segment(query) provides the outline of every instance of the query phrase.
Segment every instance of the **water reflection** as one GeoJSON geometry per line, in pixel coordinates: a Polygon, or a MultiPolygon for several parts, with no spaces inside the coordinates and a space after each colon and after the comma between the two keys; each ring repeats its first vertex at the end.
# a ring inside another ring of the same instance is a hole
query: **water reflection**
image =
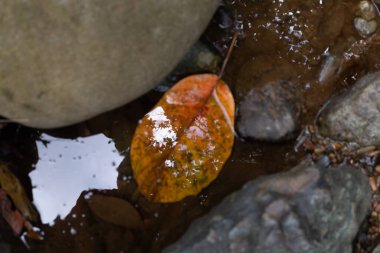
{"type": "Polygon", "coordinates": [[[173,130],[172,124],[168,117],[165,114],[165,113],[164,109],[160,106],[159,106],[146,115],[148,115],[148,119],[151,120],[154,125],[154,127],[152,131],[153,142],[153,146],[163,148],[161,147],[166,147],[170,145],[170,147],[174,147],[177,143],[177,138],[176,131],[173,130]],[[171,145],[169,144],[170,141],[171,145]]]}
{"type": "Polygon", "coordinates": [[[31,180],[34,187],[33,192],[34,202],[40,213],[42,222],[52,224],[55,218],[59,216],[63,219],[70,211],[76,203],[77,199],[82,191],[90,189],[112,189],[117,188],[116,182],[117,176],[116,168],[123,158],[117,151],[113,141],[102,134],[72,140],[53,137],[43,133],[40,140],[36,142],[38,150],[39,158],[35,170],[30,173],[31,180]]]}

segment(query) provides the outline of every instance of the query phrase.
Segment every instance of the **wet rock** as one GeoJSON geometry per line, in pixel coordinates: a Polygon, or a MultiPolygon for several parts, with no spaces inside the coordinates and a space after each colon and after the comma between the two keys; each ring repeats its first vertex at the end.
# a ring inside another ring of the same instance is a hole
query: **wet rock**
{"type": "Polygon", "coordinates": [[[354,25],[355,27],[358,31],[361,36],[366,37],[374,33],[377,29],[377,22],[374,20],[368,21],[363,18],[359,17],[358,17],[354,19],[354,25]]]}
{"type": "Polygon", "coordinates": [[[166,253],[181,252],[216,252],[291,253],[352,252],[351,245],[356,233],[370,206],[370,191],[366,177],[357,170],[345,165],[333,168],[323,168],[317,165],[303,162],[288,172],[260,178],[245,185],[243,189],[231,195],[207,215],[199,219],[192,224],[185,235],[177,242],[165,250],[166,253]]]}
{"type": "Polygon", "coordinates": [[[364,1],[360,1],[358,5],[358,14],[363,18],[368,21],[374,19],[376,16],[376,12],[375,7],[373,3],[369,1],[363,0],[364,1]]]}
{"type": "Polygon", "coordinates": [[[282,81],[275,83],[269,83],[261,89],[253,89],[244,97],[239,105],[239,116],[237,122],[237,128],[242,137],[270,141],[278,141],[286,139],[291,136],[294,131],[298,128],[298,121],[301,105],[300,97],[299,95],[290,82],[282,81]]]}
{"type": "Polygon", "coordinates": [[[179,61],[190,47],[198,38],[210,19],[218,4],[218,0],[206,0],[201,3],[190,1],[157,1],[152,4],[151,0],[101,1],[91,1],[59,0],[38,2],[18,0],[12,1],[1,1],[0,46],[0,101],[1,105],[0,114],[33,127],[49,128],[63,126],[84,120],[122,105],[143,94],[157,84],[179,61]]]}
{"type": "Polygon", "coordinates": [[[161,83],[154,88],[160,92],[164,92],[174,85],[178,81],[186,76],[197,73],[207,73],[205,72],[217,73],[220,69],[221,57],[212,46],[205,42],[200,40],[196,42],[186,54],[181,61],[176,67],[161,83]]]}
{"type": "Polygon", "coordinates": [[[376,32],[377,28],[377,23],[375,19],[376,15],[376,8],[372,2],[365,0],[363,0],[358,3],[356,15],[359,16],[354,19],[354,25],[357,30],[362,37],[366,37],[376,32]]]}
{"type": "Polygon", "coordinates": [[[338,97],[333,99],[327,107],[322,113],[319,119],[320,131],[323,135],[339,140],[354,142],[365,146],[370,145],[380,146],[380,76],[380,71],[363,77],[348,91],[338,97]]]}

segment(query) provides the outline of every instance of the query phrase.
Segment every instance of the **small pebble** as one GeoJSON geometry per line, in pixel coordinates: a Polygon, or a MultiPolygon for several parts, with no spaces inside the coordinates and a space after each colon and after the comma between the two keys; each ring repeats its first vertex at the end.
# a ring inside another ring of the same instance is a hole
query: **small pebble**
{"type": "Polygon", "coordinates": [[[320,154],[324,152],[326,150],[325,147],[321,146],[322,147],[315,148],[314,151],[315,153],[320,154]]]}
{"type": "Polygon", "coordinates": [[[377,191],[378,188],[377,185],[375,177],[369,177],[369,182],[371,189],[373,192],[377,191]]]}
{"type": "Polygon", "coordinates": [[[346,147],[344,147],[342,153],[344,156],[349,156],[350,152],[348,148],[346,147]]]}
{"type": "Polygon", "coordinates": [[[337,143],[332,143],[331,145],[334,150],[339,150],[341,148],[341,144],[337,143]]]}
{"type": "Polygon", "coordinates": [[[376,31],[377,27],[377,22],[374,20],[368,21],[362,18],[357,17],[357,18],[354,19],[354,25],[357,30],[362,37],[366,37],[372,34],[376,31]]]}
{"type": "Polygon", "coordinates": [[[313,134],[316,132],[315,127],[313,125],[309,125],[308,128],[309,132],[313,134]]]}
{"type": "Polygon", "coordinates": [[[358,4],[359,12],[360,12],[359,15],[364,19],[368,21],[374,19],[376,15],[376,13],[374,5],[369,1],[360,1],[359,6],[358,4]]]}

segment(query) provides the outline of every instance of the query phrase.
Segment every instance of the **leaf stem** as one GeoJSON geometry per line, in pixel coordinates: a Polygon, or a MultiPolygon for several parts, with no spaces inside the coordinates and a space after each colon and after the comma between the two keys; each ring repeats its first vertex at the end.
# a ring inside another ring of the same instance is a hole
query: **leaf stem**
{"type": "Polygon", "coordinates": [[[226,56],[224,60],[220,71],[218,75],[218,82],[222,77],[223,75],[228,62],[238,37],[238,33],[236,31],[233,35],[232,40],[229,46],[226,56]]]}
{"type": "Polygon", "coordinates": [[[216,102],[222,111],[226,121],[231,130],[234,135],[234,136],[238,137],[237,133],[235,131],[234,126],[228,114],[226,109],[222,103],[221,103],[217,93],[216,88],[218,84],[221,80],[228,62],[238,37],[238,33],[236,31],[233,35],[232,40],[229,46],[226,56],[224,60],[220,71],[219,74],[212,91],[212,95],[214,98],[216,102]]]}

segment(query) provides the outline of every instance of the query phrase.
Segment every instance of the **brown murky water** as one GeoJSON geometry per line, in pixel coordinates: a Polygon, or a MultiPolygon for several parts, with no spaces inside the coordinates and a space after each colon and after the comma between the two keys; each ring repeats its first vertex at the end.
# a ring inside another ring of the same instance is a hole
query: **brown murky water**
{"type": "MultiPolygon", "coordinates": [[[[270,143],[236,140],[233,153],[217,179],[199,195],[174,204],[155,204],[148,201],[138,193],[130,167],[129,154],[129,145],[137,123],[161,97],[162,93],[153,91],[120,109],[104,114],[86,122],[68,128],[49,131],[40,131],[14,125],[9,125],[0,132],[0,158],[10,163],[14,173],[19,176],[40,213],[42,224],[35,224],[43,231],[44,239],[40,241],[25,239],[30,251],[42,253],[89,252],[160,252],[163,247],[179,238],[194,219],[204,214],[230,193],[241,188],[244,183],[259,176],[290,169],[306,154],[294,152],[295,139],[281,143],[270,143]],[[144,226],[139,229],[129,229],[108,223],[96,217],[89,208],[87,200],[94,193],[118,197],[129,201],[140,214],[144,226]]],[[[367,73],[380,70],[380,47],[376,36],[362,38],[352,25],[358,1],[336,1],[332,0],[316,1],[287,0],[281,1],[246,1],[228,1],[219,18],[212,22],[204,37],[222,51],[226,48],[233,31],[239,31],[240,37],[229,64],[224,78],[230,86],[238,103],[251,88],[263,86],[267,82],[279,80],[289,80],[295,83],[302,94],[300,98],[303,102],[302,124],[311,123],[320,109],[331,97],[349,86],[358,78],[367,73]],[[231,21],[225,14],[230,13],[231,21]]]]}

